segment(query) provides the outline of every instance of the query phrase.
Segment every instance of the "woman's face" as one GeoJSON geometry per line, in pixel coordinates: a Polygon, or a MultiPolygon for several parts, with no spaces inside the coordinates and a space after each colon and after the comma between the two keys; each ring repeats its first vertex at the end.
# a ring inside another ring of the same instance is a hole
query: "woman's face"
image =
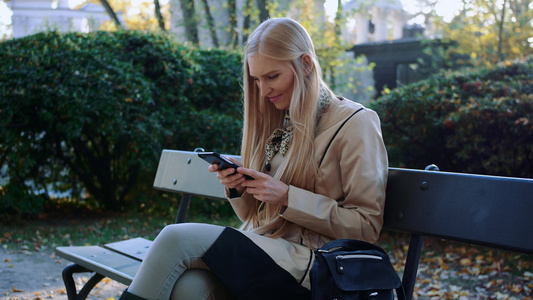
{"type": "Polygon", "coordinates": [[[289,108],[293,91],[294,83],[294,75],[288,62],[272,59],[257,53],[247,57],[250,75],[254,80],[260,91],[261,98],[267,98],[279,110],[285,110],[289,108]]]}

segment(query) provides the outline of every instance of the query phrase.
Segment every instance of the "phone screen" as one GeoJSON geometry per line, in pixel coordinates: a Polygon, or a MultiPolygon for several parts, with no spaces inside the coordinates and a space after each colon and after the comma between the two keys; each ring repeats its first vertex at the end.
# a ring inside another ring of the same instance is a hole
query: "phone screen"
{"type": "MultiPolygon", "coordinates": [[[[198,156],[206,161],[211,164],[218,164],[220,170],[223,170],[228,168],[232,168],[237,169],[239,166],[228,159],[215,152],[200,152],[199,151],[198,156]]],[[[244,175],[246,179],[253,180],[254,178],[248,175],[244,175]]]]}
{"type": "Polygon", "coordinates": [[[217,164],[219,165],[219,169],[223,170],[231,167],[235,169],[239,167],[238,165],[232,162],[226,158],[215,152],[202,152],[198,153],[199,157],[212,164],[217,164]]]}

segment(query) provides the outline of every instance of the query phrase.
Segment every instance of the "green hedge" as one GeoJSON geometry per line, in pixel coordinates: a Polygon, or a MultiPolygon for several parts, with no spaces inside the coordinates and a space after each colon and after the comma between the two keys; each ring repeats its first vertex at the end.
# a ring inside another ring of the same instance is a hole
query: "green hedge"
{"type": "Polygon", "coordinates": [[[449,71],[443,72],[422,81],[395,89],[390,94],[382,96],[370,105],[381,115],[384,138],[388,149],[391,166],[421,169],[434,162],[442,171],[466,172],[480,174],[525,177],[533,177],[533,57],[526,60],[503,65],[490,69],[467,69],[453,72],[449,71]]]}
{"type": "Polygon", "coordinates": [[[242,123],[241,106],[241,53],[216,50],[199,50],[179,45],[168,36],[140,32],[126,31],[122,32],[98,32],[89,34],[48,32],[0,43],[0,171],[4,182],[0,192],[0,210],[5,214],[38,214],[50,190],[72,193],[75,201],[84,201],[104,209],[120,210],[129,204],[148,199],[161,150],[165,148],[191,150],[197,147],[228,153],[236,153],[239,148],[242,123]],[[147,192],[143,200],[133,200],[132,196],[147,192]],[[83,190],[89,193],[89,199],[80,195],[83,190]]]}

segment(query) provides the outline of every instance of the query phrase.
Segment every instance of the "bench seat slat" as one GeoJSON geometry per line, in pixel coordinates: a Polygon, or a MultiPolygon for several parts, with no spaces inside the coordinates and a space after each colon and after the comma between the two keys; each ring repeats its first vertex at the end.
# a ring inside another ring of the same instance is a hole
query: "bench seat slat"
{"type": "Polygon", "coordinates": [[[60,247],[56,248],[57,255],[83,267],[127,285],[131,283],[141,263],[140,261],[131,258],[102,247],[96,246],[74,246],[70,247],[60,247]]]}
{"type": "Polygon", "coordinates": [[[148,249],[152,242],[148,239],[137,237],[139,238],[134,238],[122,241],[111,243],[105,244],[104,247],[113,251],[127,256],[133,259],[140,261],[144,260],[146,256],[148,249]]]}

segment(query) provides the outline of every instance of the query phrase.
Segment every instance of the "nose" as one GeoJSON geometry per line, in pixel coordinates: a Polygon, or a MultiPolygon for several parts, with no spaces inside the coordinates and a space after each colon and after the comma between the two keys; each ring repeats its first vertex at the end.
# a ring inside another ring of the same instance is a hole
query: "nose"
{"type": "Polygon", "coordinates": [[[270,94],[270,93],[272,89],[270,87],[267,82],[263,81],[258,81],[258,86],[260,90],[261,97],[265,97],[270,94]]]}

